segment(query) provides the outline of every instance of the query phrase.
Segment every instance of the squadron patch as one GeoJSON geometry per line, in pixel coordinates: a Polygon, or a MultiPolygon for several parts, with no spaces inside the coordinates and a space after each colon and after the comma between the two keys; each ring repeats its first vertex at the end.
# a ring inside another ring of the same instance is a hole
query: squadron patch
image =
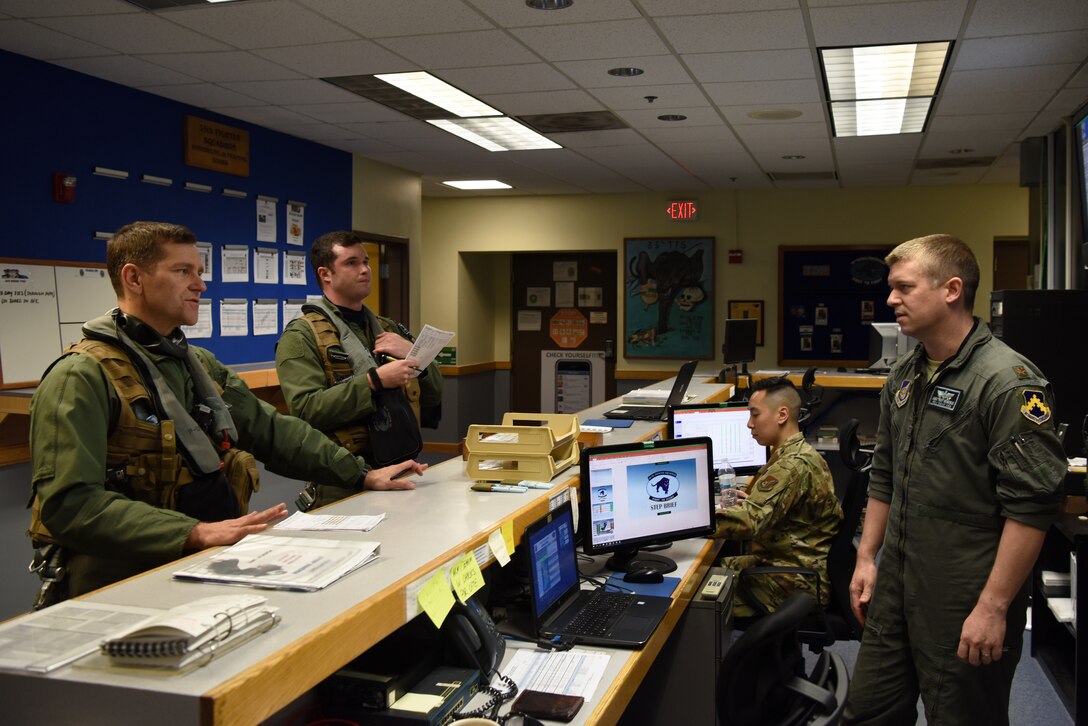
{"type": "Polygon", "coordinates": [[[1020,407],[1020,411],[1024,417],[1036,424],[1040,424],[1044,423],[1050,419],[1052,414],[1051,409],[1046,405],[1044,392],[1037,389],[1026,389],[1021,392],[1025,403],[1020,407]]]}
{"type": "Polygon", "coordinates": [[[1016,375],[1018,379],[1025,379],[1031,377],[1031,375],[1024,365],[1017,365],[1012,368],[1014,375],[1016,375]]]}
{"type": "Polygon", "coordinates": [[[937,386],[934,390],[927,404],[928,406],[951,412],[955,411],[962,394],[962,390],[941,386],[937,386]]]}
{"type": "Polygon", "coordinates": [[[913,379],[904,381],[894,396],[894,400],[897,407],[902,407],[906,403],[910,396],[911,390],[913,383],[913,379]]]}
{"type": "Polygon", "coordinates": [[[768,492],[778,485],[778,482],[776,478],[772,476],[767,476],[760,480],[758,484],[757,489],[762,492],[768,492]]]}

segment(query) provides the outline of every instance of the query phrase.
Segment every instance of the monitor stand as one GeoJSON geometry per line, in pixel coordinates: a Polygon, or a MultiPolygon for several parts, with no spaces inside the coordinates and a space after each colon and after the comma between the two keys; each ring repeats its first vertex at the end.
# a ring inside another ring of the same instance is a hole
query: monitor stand
{"type": "Polygon", "coordinates": [[[632,567],[632,563],[641,568],[647,568],[663,574],[675,571],[677,567],[676,562],[669,558],[659,555],[641,552],[636,548],[625,548],[617,551],[606,561],[605,566],[614,572],[628,572],[632,567]]]}

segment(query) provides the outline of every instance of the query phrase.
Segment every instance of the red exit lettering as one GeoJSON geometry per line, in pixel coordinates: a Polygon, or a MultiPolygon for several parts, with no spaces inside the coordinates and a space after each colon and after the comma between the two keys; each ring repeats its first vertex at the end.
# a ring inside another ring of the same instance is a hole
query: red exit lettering
{"type": "Polygon", "coordinates": [[[673,220],[698,220],[698,210],[696,201],[674,201],[669,204],[666,209],[667,216],[673,220]]]}

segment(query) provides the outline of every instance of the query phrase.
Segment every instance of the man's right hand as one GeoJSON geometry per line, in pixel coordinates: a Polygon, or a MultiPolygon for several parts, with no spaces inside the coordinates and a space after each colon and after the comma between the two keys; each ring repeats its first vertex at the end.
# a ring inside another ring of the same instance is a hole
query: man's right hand
{"type": "Polygon", "coordinates": [[[417,361],[413,359],[391,361],[382,365],[377,368],[377,374],[381,381],[383,387],[390,389],[402,387],[412,378],[417,369],[417,361]]]}
{"type": "Polygon", "coordinates": [[[856,562],[853,576],[849,588],[851,609],[861,625],[865,624],[868,605],[871,600],[877,574],[877,569],[875,561],[870,559],[865,559],[859,556],[856,562]]]}
{"type": "Polygon", "coordinates": [[[287,507],[282,503],[262,511],[250,513],[238,518],[216,522],[200,522],[190,532],[183,547],[188,550],[201,550],[209,547],[234,544],[247,535],[261,532],[269,528],[271,524],[287,515],[287,507]]]}

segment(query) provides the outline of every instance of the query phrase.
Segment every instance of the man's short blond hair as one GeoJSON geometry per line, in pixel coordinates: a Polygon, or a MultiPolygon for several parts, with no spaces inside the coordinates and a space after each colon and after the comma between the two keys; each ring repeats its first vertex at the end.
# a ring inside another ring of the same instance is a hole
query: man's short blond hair
{"type": "Polygon", "coordinates": [[[922,273],[933,281],[934,286],[940,285],[952,277],[959,277],[963,283],[963,299],[965,308],[968,312],[972,311],[980,277],[978,261],[971,249],[961,239],[945,234],[934,234],[909,240],[897,246],[885,259],[889,267],[901,261],[913,261],[918,265],[922,273]]]}

